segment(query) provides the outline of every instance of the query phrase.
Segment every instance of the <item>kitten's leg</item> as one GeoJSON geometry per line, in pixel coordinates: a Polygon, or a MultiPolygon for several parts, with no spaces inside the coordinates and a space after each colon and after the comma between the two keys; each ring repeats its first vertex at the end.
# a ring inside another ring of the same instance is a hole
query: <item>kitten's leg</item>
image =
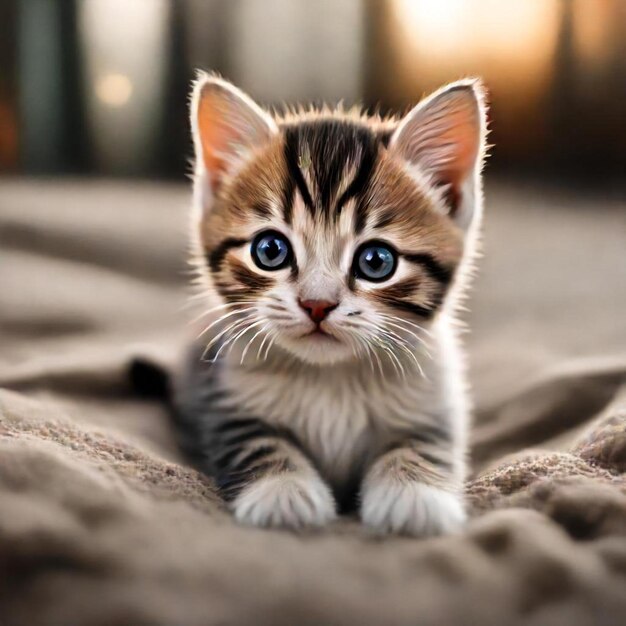
{"type": "Polygon", "coordinates": [[[213,448],[213,464],[218,485],[238,521],[258,526],[295,528],[324,525],[335,517],[335,503],[329,487],[325,484],[311,463],[288,432],[279,430],[258,419],[231,419],[221,423],[214,431],[213,448]]]}
{"type": "Polygon", "coordinates": [[[463,503],[461,473],[450,451],[416,436],[406,438],[387,448],[370,466],[363,481],[361,496],[361,516],[363,523],[379,532],[405,534],[422,537],[437,535],[453,532],[462,526],[466,518],[463,503]]]}

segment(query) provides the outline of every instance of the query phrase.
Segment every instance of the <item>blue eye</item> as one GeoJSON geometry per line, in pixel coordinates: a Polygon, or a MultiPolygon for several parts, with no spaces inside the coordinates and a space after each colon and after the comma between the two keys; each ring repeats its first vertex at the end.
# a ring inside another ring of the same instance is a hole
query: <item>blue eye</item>
{"type": "Polygon", "coordinates": [[[374,282],[379,282],[390,278],[396,269],[397,261],[397,256],[394,250],[384,243],[378,242],[368,242],[360,247],[355,255],[354,264],[354,271],[357,277],[374,282]]]}
{"type": "Polygon", "coordinates": [[[275,231],[265,231],[256,236],[253,241],[251,247],[251,254],[254,261],[258,267],[267,271],[272,271],[284,268],[290,262],[292,255],[291,247],[286,237],[275,231]]]}

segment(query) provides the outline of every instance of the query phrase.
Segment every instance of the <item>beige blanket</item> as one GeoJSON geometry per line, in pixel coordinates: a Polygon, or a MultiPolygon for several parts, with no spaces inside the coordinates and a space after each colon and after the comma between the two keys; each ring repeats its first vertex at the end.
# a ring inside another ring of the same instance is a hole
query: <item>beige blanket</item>
{"type": "Polygon", "coordinates": [[[170,186],[3,180],[0,189],[0,626],[267,624],[284,625],[624,624],[626,620],[626,311],[625,210],[616,202],[581,199],[495,185],[489,188],[484,259],[470,307],[469,366],[477,403],[472,452],[475,472],[468,486],[468,500],[474,516],[467,530],[459,536],[424,541],[370,538],[354,520],[342,520],[324,532],[303,534],[240,528],[227,515],[210,482],[183,464],[174,445],[164,409],[152,399],[137,397],[128,370],[138,358],[170,366],[185,335],[185,270],[186,188],[170,186]]]}

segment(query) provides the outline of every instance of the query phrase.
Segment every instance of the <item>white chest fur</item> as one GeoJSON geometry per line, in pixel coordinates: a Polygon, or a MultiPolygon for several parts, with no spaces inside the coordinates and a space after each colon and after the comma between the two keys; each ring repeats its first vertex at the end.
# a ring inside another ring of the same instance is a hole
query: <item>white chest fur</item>
{"type": "Polygon", "coordinates": [[[440,325],[433,336],[430,359],[420,358],[424,376],[409,362],[405,364],[406,375],[402,376],[390,366],[384,368],[384,376],[369,364],[324,366],[315,367],[281,362],[279,353],[262,365],[241,366],[236,358],[228,360],[221,379],[238,405],[248,414],[261,417],[271,423],[288,427],[314,456],[317,464],[328,479],[337,483],[345,480],[368,455],[374,453],[399,432],[414,428],[444,425],[451,429],[454,446],[463,445],[465,426],[465,401],[459,360],[453,335],[448,328],[440,325]]]}

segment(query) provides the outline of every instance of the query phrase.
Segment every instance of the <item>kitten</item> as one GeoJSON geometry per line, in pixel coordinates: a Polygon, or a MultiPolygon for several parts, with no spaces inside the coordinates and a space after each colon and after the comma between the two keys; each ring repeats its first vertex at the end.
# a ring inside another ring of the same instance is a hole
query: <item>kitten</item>
{"type": "Polygon", "coordinates": [[[177,423],[186,449],[206,473],[213,476],[238,521],[252,525],[295,528],[326,525],[340,512],[357,507],[363,523],[377,531],[428,537],[461,528],[466,516],[463,503],[468,405],[453,310],[465,283],[482,210],[481,171],[485,150],[486,105],[480,82],[466,79],[439,90],[398,120],[328,109],[291,112],[283,118],[272,117],[229,82],[202,73],[192,90],[191,119],[196,157],[194,186],[193,241],[202,298],[209,302],[200,339],[179,380],[176,393],[177,423]]]}

